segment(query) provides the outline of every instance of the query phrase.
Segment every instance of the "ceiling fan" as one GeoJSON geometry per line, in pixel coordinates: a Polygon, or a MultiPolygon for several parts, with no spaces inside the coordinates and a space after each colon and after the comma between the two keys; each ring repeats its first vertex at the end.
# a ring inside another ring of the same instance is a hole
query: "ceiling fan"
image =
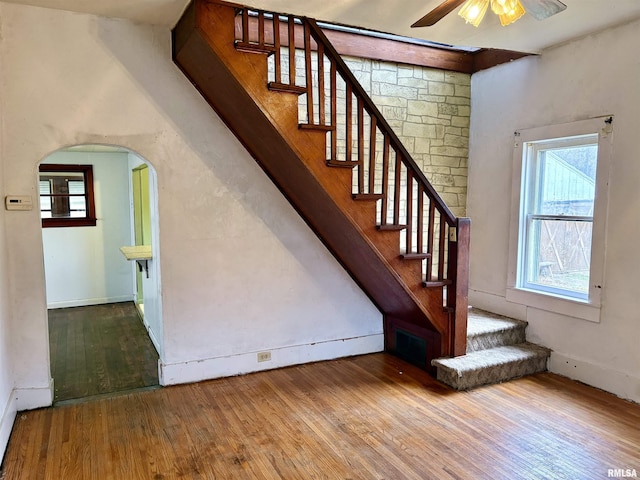
{"type": "Polygon", "coordinates": [[[538,20],[543,20],[566,9],[566,5],[558,0],[444,0],[443,2],[415,23],[411,27],[419,27],[432,26],[458,7],[465,4],[459,13],[468,23],[478,26],[490,4],[493,12],[500,16],[502,25],[508,25],[522,16],[526,11],[538,20]]]}

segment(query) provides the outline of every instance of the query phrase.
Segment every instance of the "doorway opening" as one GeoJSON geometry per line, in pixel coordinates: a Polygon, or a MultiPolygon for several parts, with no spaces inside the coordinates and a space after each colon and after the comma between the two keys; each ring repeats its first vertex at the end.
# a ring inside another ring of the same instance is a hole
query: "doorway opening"
{"type": "Polygon", "coordinates": [[[38,179],[42,218],[58,218],[51,226],[44,220],[42,231],[48,309],[51,371],[54,382],[54,403],[75,401],[89,397],[158,386],[158,361],[162,354],[162,324],[159,286],[160,282],[158,238],[157,193],[155,170],[141,157],[125,148],[101,145],[80,145],[54,152],[42,161],[38,179]],[[64,218],[84,216],[83,205],[88,205],[93,202],[93,224],[80,225],[64,218]],[[83,186],[80,178],[74,172],[75,166],[91,172],[90,183],[83,186]],[[144,258],[127,255],[127,250],[143,245],[148,253],[144,258]]]}
{"type": "MultiPolygon", "coordinates": [[[[134,245],[137,247],[151,247],[151,220],[149,190],[149,172],[148,165],[143,164],[132,169],[133,222],[134,228],[134,245]]],[[[141,318],[144,318],[144,285],[143,276],[144,264],[140,263],[140,267],[136,271],[136,294],[135,303],[141,318]]],[[[149,256],[146,249],[141,249],[145,256],[149,256]]]]}

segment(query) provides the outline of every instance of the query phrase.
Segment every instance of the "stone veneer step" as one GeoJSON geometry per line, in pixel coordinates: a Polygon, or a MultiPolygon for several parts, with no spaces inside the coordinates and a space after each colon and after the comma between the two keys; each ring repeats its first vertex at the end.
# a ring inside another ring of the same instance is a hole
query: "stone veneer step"
{"type": "Polygon", "coordinates": [[[546,370],[550,349],[529,343],[522,343],[517,345],[502,346],[473,352],[463,356],[452,358],[445,358],[433,360],[431,364],[437,367],[437,379],[458,390],[467,390],[481,385],[497,383],[546,370]]]}

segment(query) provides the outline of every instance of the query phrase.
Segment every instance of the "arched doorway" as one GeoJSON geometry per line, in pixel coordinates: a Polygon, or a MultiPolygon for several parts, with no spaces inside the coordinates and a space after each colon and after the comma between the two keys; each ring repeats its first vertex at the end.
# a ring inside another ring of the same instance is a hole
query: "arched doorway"
{"type": "Polygon", "coordinates": [[[54,402],[57,402],[158,386],[158,358],[161,353],[162,323],[159,298],[160,272],[151,252],[145,260],[127,258],[122,250],[136,246],[137,240],[134,206],[142,202],[146,205],[144,222],[148,249],[159,251],[153,237],[157,238],[157,193],[154,169],[138,155],[122,147],[98,145],[79,145],[54,152],[42,161],[38,177],[43,225],[42,231],[49,325],[51,372],[54,382],[54,402]],[[142,192],[134,188],[136,173],[143,170],[147,173],[146,189],[142,192]],[[145,289],[146,308],[135,308],[145,289]]]}

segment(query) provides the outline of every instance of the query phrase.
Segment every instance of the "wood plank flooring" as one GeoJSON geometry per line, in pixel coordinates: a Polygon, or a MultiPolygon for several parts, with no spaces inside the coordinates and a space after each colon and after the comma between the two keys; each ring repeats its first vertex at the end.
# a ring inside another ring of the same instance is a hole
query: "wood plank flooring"
{"type": "Polygon", "coordinates": [[[49,324],[51,367],[54,384],[54,402],[158,385],[158,356],[132,302],[99,305],[49,310],[49,324]]]}
{"type": "Polygon", "coordinates": [[[4,480],[37,479],[516,479],[604,479],[612,468],[635,468],[640,473],[640,406],[578,383],[547,373],[466,392],[453,392],[417,368],[387,354],[374,354],[126,395],[18,414],[0,477],[4,480]]]}

